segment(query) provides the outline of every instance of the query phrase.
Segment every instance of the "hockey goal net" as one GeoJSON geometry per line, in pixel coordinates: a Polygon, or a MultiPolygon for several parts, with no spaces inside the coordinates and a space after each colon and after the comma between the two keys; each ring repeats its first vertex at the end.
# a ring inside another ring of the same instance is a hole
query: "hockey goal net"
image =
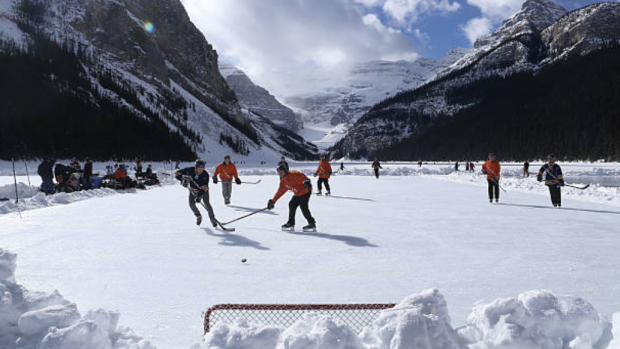
{"type": "Polygon", "coordinates": [[[345,323],[353,330],[359,333],[366,326],[370,326],[382,310],[392,308],[397,304],[219,304],[208,309],[204,314],[204,328],[205,334],[218,323],[222,322],[227,323],[231,323],[240,318],[253,323],[276,325],[284,327],[289,327],[306,313],[317,313],[323,315],[328,315],[345,323]]]}

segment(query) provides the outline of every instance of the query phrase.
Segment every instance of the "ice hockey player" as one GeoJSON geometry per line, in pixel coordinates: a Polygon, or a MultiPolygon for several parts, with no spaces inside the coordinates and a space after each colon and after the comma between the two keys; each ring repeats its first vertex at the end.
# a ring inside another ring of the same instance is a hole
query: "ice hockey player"
{"type": "Polygon", "coordinates": [[[556,159],[554,155],[550,154],[547,158],[548,162],[541,167],[539,171],[536,179],[540,182],[544,180],[546,185],[549,189],[552,203],[554,207],[559,208],[561,207],[561,187],[564,186],[564,182],[562,172],[560,166],[556,163],[556,159]]]}
{"type": "Polygon", "coordinates": [[[319,165],[314,175],[316,178],[317,174],[319,176],[318,183],[318,191],[317,195],[322,195],[322,184],[325,184],[326,191],[326,195],[329,196],[331,195],[329,181],[329,179],[332,173],[332,169],[330,163],[325,159],[324,155],[320,155],[320,160],[319,165]]]}
{"type": "Polygon", "coordinates": [[[196,160],[194,167],[190,167],[180,170],[175,173],[175,178],[180,181],[183,186],[189,189],[189,204],[190,208],[196,217],[196,224],[200,225],[202,221],[202,216],[196,205],[202,201],[207,210],[212,226],[217,228],[217,221],[214,215],[209,199],[209,190],[208,186],[209,180],[209,175],[205,169],[205,162],[201,160],[196,160]]]}
{"type": "Polygon", "coordinates": [[[376,179],[379,179],[379,169],[383,169],[382,168],[377,157],[375,157],[373,162],[371,166],[374,170],[375,175],[376,179]]]}
{"type": "Polygon", "coordinates": [[[284,165],[285,166],[287,170],[289,170],[289,166],[287,162],[286,163],[285,158],[286,157],[282,156],[280,162],[278,163],[278,167],[282,165],[284,165]]]}
{"type": "Polygon", "coordinates": [[[213,176],[213,183],[216,184],[218,183],[218,174],[222,182],[222,192],[226,205],[230,204],[230,200],[232,192],[232,185],[233,177],[236,184],[239,185],[241,184],[241,180],[239,179],[236,167],[231,161],[229,155],[226,155],[222,164],[218,165],[213,176]]]}
{"type": "Polygon", "coordinates": [[[493,198],[495,198],[495,202],[499,202],[499,188],[500,172],[501,168],[499,162],[496,161],[496,156],[493,152],[488,155],[489,160],[484,163],[482,167],[482,172],[487,175],[488,189],[489,202],[493,203],[493,198]]]}
{"type": "Polygon", "coordinates": [[[288,221],[281,228],[287,230],[293,229],[295,224],[295,218],[297,207],[300,207],[302,212],[309,225],[303,227],[303,231],[316,230],[316,223],[309,210],[309,202],[312,191],[311,181],[303,173],[295,171],[289,171],[285,166],[281,165],[276,169],[280,178],[280,184],[278,190],[272,199],[268,200],[267,208],[271,210],[275,207],[276,201],[289,190],[293,192],[293,196],[289,203],[289,216],[288,221]]]}

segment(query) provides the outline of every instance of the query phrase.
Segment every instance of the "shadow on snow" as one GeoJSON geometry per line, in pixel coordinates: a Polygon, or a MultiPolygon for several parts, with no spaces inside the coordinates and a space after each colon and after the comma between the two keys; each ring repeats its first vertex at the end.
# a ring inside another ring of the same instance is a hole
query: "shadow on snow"
{"type": "Polygon", "coordinates": [[[252,240],[240,235],[234,234],[229,234],[224,232],[218,233],[214,232],[214,230],[207,228],[203,228],[207,235],[217,237],[223,240],[218,243],[224,246],[232,246],[249,247],[254,248],[260,250],[270,250],[270,248],[262,246],[259,242],[252,240]]]}
{"type": "Polygon", "coordinates": [[[306,236],[311,236],[339,241],[341,241],[351,246],[362,247],[380,247],[368,242],[368,240],[361,238],[353,236],[341,235],[336,235],[328,234],[320,232],[303,232],[289,231],[289,233],[293,235],[306,236]]]}
{"type": "MultiPolygon", "coordinates": [[[[591,209],[571,208],[563,207],[559,210],[566,211],[571,211],[588,212],[599,213],[616,214],[620,214],[620,211],[616,211],[596,210],[591,209]]],[[[550,206],[531,205],[517,204],[502,203],[498,203],[495,205],[513,206],[518,207],[537,208],[548,209],[552,209],[557,210],[557,208],[550,206]]]]}

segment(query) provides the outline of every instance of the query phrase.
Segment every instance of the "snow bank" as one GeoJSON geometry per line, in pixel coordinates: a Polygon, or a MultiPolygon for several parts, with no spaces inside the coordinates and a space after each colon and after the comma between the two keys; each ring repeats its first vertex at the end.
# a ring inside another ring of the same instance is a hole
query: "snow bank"
{"type": "MultiPolygon", "coordinates": [[[[384,310],[371,327],[367,327],[359,334],[354,333],[347,325],[326,315],[306,314],[287,329],[270,325],[253,324],[239,318],[235,324],[218,323],[212,331],[205,336],[204,344],[196,344],[193,349],[207,348],[232,349],[406,349],[600,349],[608,348],[612,337],[612,324],[586,301],[578,297],[557,295],[550,291],[528,291],[515,298],[498,299],[488,304],[476,303],[468,320],[468,325],[456,330],[452,328],[445,299],[438,290],[432,289],[407,297],[392,309],[384,310]]],[[[613,341],[610,348],[617,348],[613,341]]]]}
{"type": "Polygon", "coordinates": [[[468,324],[465,328],[459,330],[468,341],[471,349],[596,349],[606,348],[612,338],[611,331],[611,324],[608,319],[602,316],[586,301],[578,297],[557,295],[550,291],[540,290],[525,292],[516,298],[501,298],[487,304],[477,303],[467,320],[468,324]]]}
{"type": "Polygon", "coordinates": [[[150,343],[126,328],[117,328],[119,313],[102,310],[91,311],[82,317],[79,312],[76,305],[64,299],[57,290],[50,294],[29,291],[15,282],[16,255],[0,248],[0,349],[24,349],[28,348],[55,349],[156,349],[150,343]]]}

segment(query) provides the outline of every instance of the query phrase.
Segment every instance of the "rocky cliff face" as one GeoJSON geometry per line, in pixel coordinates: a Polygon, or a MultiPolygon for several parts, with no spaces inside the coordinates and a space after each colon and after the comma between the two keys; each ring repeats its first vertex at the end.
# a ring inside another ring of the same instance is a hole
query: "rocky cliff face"
{"type": "Polygon", "coordinates": [[[272,95],[265,89],[257,85],[241,70],[228,64],[220,63],[220,72],[239,99],[241,106],[252,111],[257,114],[261,115],[270,120],[274,123],[293,132],[298,132],[303,126],[301,118],[294,113],[291,109],[282,104],[272,95]]]}
{"type": "Polygon", "coordinates": [[[376,105],[355,124],[343,140],[332,149],[340,155],[351,154],[372,154],[380,149],[389,147],[411,137],[422,134],[440,116],[450,117],[485,101],[483,96],[468,92],[476,82],[497,77],[508,79],[515,74],[537,74],[542,68],[550,66],[572,55],[586,55],[620,39],[619,3],[594,4],[568,13],[558,5],[546,0],[527,0],[519,12],[503,22],[501,27],[477,41],[473,50],[468,53],[432,80],[412,90],[404,92],[376,105]]]}
{"type": "MultiPolygon", "coordinates": [[[[0,37],[2,42],[0,54],[10,59],[28,51],[37,60],[50,62],[50,66],[37,66],[38,79],[43,79],[60,99],[67,97],[82,110],[90,110],[90,114],[118,118],[118,109],[124,113],[145,120],[159,130],[159,134],[166,134],[185,143],[185,147],[200,155],[234,152],[246,155],[256,152],[290,152],[272,139],[279,139],[274,124],[255,126],[260,121],[243,111],[234,92],[219,72],[217,53],[190,20],[179,0],[2,0],[0,7],[0,37]]],[[[45,117],[38,111],[26,110],[19,106],[18,114],[30,114],[38,120],[45,117]]],[[[28,91],[27,81],[19,81],[20,87],[28,91]]],[[[120,122],[115,127],[123,127],[127,124],[120,122]]],[[[13,59],[11,64],[17,67],[19,63],[13,59]]]]}

